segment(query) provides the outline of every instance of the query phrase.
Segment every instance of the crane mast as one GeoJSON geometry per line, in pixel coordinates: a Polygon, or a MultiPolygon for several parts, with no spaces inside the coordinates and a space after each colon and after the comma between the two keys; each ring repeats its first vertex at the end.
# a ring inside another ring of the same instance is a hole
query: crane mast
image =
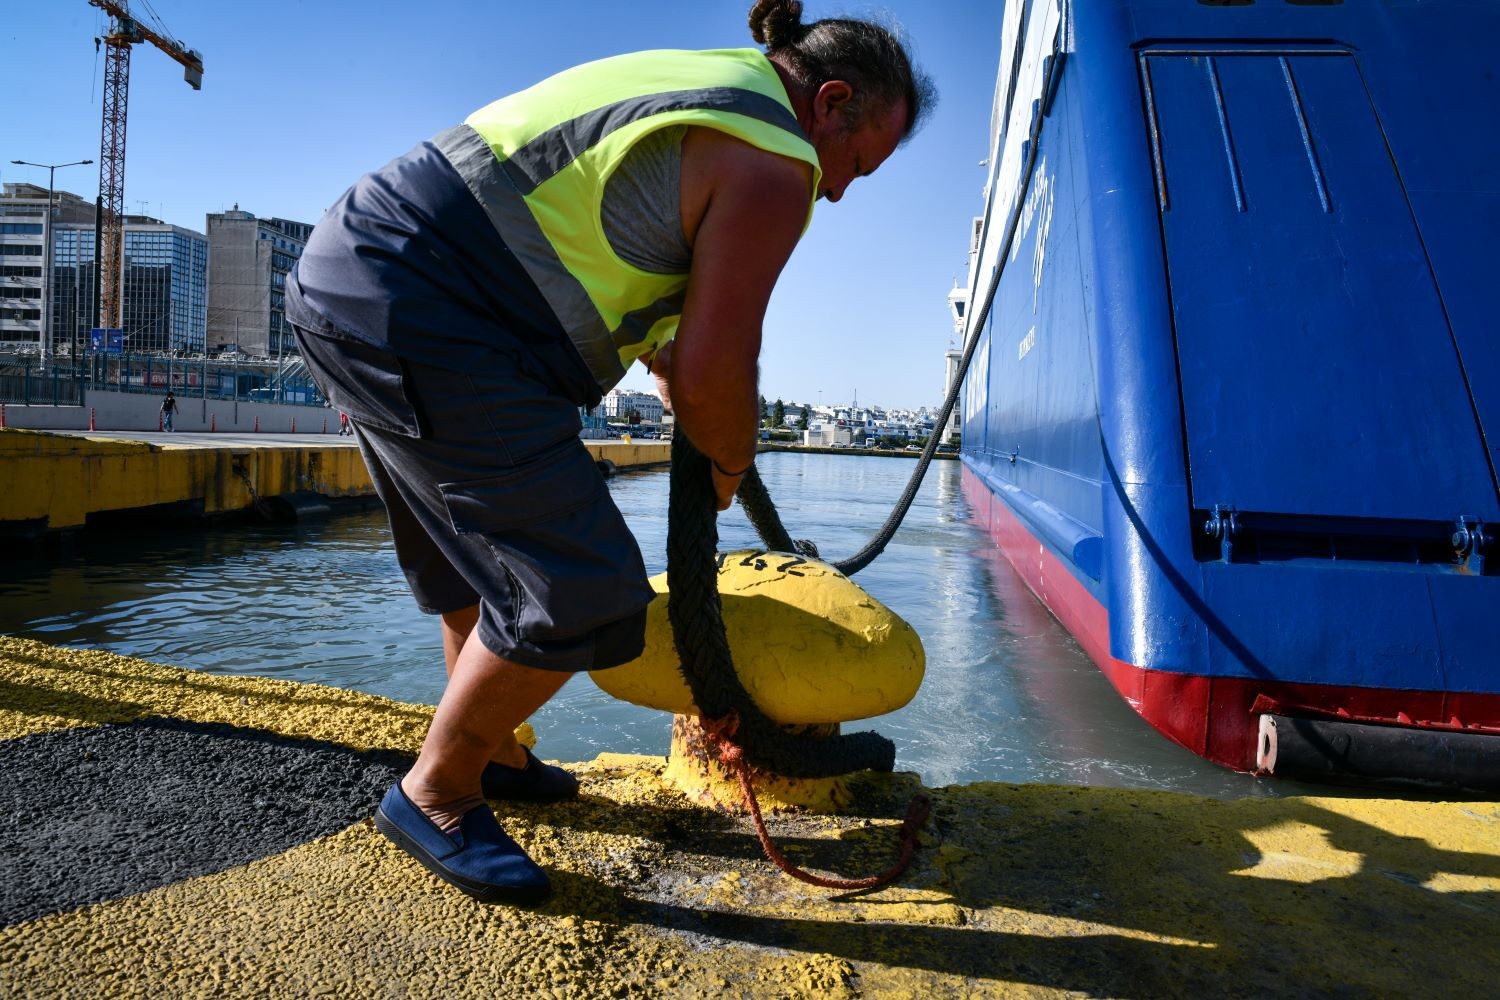
{"type": "Polygon", "coordinates": [[[132,45],[145,40],[184,66],[184,79],[196,90],[201,89],[203,66],[201,55],[175,40],[155,32],[135,19],[125,5],[111,0],[87,0],[114,19],[103,40],[106,50],[101,138],[98,216],[96,235],[96,287],[99,291],[98,326],[118,328],[122,326],[121,293],[123,266],[124,183],[130,58],[132,45]]]}

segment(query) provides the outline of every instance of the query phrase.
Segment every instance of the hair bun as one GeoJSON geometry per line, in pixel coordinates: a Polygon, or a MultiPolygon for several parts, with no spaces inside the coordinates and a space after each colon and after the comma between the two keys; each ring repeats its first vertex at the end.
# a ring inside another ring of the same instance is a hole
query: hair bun
{"type": "Polygon", "coordinates": [[[773,51],[795,42],[801,33],[803,4],[800,0],[757,0],[750,10],[748,20],[753,40],[773,51]]]}

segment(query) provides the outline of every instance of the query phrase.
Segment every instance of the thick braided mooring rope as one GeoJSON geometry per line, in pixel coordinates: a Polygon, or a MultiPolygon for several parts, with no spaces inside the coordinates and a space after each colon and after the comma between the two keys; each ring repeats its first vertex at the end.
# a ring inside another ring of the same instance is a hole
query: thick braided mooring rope
{"type": "Polygon", "coordinates": [[[668,614],[682,670],[700,712],[706,720],[721,720],[736,712],[739,719],[737,735],[752,765],[786,776],[797,778],[826,778],[865,769],[892,771],[896,753],[893,742],[871,731],[813,740],[786,732],[757,708],[735,672],[724,628],[717,578],[717,522],[708,460],[680,433],[674,435],[667,538],[668,614]]]}
{"type": "Polygon", "coordinates": [[[674,436],[668,525],[668,615],[682,671],[699,710],[700,723],[723,762],[735,771],[767,857],[783,871],[802,881],[829,888],[849,890],[879,886],[898,878],[914,856],[916,831],[926,819],[930,806],[922,795],[912,801],[903,824],[901,857],[891,869],[868,879],[842,880],[813,875],[792,866],[772,843],[763,821],[748,770],[750,761],[762,769],[790,777],[808,778],[831,777],[865,769],[891,771],[894,766],[894,743],[876,733],[866,732],[815,739],[788,734],[757,708],[736,673],[724,628],[718,584],[716,507],[707,460],[680,432],[674,436]]]}

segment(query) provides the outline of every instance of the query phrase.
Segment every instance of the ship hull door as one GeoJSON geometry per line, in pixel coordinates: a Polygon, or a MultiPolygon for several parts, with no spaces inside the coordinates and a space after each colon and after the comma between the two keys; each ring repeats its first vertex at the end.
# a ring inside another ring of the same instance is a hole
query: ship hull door
{"type": "Polygon", "coordinates": [[[1354,58],[1344,51],[1148,51],[1141,60],[1175,333],[1194,525],[1213,556],[1234,560],[1233,541],[1259,527],[1293,556],[1301,538],[1312,556],[1330,555],[1330,539],[1370,552],[1389,542],[1395,562],[1441,545],[1461,517],[1500,522],[1500,503],[1466,371],[1400,177],[1354,58]]]}

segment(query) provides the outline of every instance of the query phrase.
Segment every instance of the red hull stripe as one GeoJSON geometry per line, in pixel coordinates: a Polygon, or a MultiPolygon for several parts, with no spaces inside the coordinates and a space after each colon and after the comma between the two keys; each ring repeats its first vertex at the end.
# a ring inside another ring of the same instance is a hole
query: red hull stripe
{"type": "Polygon", "coordinates": [[[1386,689],[1284,682],[1234,677],[1215,677],[1160,671],[1123,662],[1110,655],[1108,611],[1075,577],[1066,564],[1029,531],[1021,520],[965,466],[963,472],[963,489],[979,520],[1030,590],[1067,629],[1131,707],[1163,735],[1211,761],[1238,771],[1254,771],[1259,712],[1275,705],[1296,712],[1382,723],[1476,731],[1500,731],[1500,694],[1386,689]]]}

